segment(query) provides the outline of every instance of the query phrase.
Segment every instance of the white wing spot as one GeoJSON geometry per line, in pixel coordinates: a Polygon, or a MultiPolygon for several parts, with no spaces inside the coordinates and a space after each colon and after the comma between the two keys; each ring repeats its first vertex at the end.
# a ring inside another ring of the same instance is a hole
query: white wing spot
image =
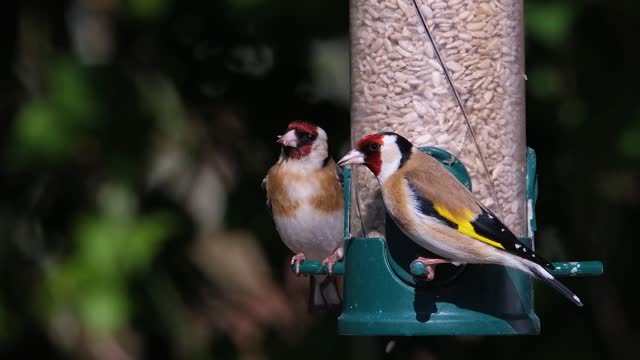
{"type": "Polygon", "coordinates": [[[518,249],[522,246],[519,244],[515,244],[515,248],[518,249]]]}
{"type": "Polygon", "coordinates": [[[525,248],[523,248],[523,252],[525,252],[526,254],[527,250],[526,248],[525,248]]]}
{"type": "Polygon", "coordinates": [[[575,299],[577,302],[581,302],[581,301],[575,294],[573,297],[574,301],[575,299]]]}
{"type": "Polygon", "coordinates": [[[502,227],[501,232],[504,232],[506,230],[503,228],[502,227]]]}
{"type": "Polygon", "coordinates": [[[533,254],[532,253],[532,257],[535,257],[537,255],[533,254]]]}
{"type": "Polygon", "coordinates": [[[493,216],[489,214],[487,214],[487,215],[489,219],[493,219],[493,216]]]}
{"type": "Polygon", "coordinates": [[[552,275],[546,270],[545,269],[542,273],[542,275],[546,278],[550,279],[554,279],[553,275],[552,275]]]}

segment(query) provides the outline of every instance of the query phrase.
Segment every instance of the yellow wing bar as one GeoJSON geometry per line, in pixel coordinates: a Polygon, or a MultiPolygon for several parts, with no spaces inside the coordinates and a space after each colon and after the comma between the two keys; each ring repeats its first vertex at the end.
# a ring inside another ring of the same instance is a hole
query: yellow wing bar
{"type": "Polygon", "coordinates": [[[474,218],[474,216],[469,210],[465,210],[464,215],[464,220],[453,216],[453,214],[447,209],[435,203],[434,209],[444,218],[454,223],[458,226],[457,230],[462,233],[468,236],[493,246],[504,250],[505,248],[502,244],[496,241],[490,239],[477,233],[476,232],[471,222],[474,218]]]}

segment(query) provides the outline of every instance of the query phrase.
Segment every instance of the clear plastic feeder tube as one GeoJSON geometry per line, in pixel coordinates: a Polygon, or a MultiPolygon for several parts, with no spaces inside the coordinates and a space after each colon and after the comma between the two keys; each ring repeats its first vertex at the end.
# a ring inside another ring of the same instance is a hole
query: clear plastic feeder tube
{"type": "MultiPolygon", "coordinates": [[[[499,215],[517,236],[526,236],[527,221],[525,165],[526,151],[525,134],[523,0],[382,0],[350,0],[352,99],[352,142],[365,135],[380,131],[394,131],[406,137],[417,146],[437,146],[457,156],[467,168],[472,179],[474,193],[480,201],[499,215]],[[476,136],[480,152],[472,139],[449,79],[453,84],[476,136]],[[483,167],[479,152],[483,154],[488,171],[488,178],[483,167]],[[489,177],[493,183],[496,197],[491,190],[489,177]],[[427,33],[428,29],[435,43],[435,48],[427,33]]],[[[362,222],[368,236],[382,236],[385,232],[385,212],[377,182],[369,170],[354,169],[353,182],[359,198],[352,201],[351,229],[354,236],[362,236],[362,222]]]]}

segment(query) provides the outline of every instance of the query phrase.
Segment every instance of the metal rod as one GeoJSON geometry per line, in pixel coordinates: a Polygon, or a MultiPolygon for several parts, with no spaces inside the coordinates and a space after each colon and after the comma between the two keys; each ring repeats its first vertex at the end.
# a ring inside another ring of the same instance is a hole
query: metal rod
{"type": "Polygon", "coordinates": [[[478,152],[484,174],[488,180],[492,198],[495,202],[498,213],[503,221],[505,219],[501,204],[500,204],[494,184],[492,180],[482,151],[480,147],[474,130],[468,117],[460,96],[454,85],[453,80],[443,59],[438,46],[430,31],[425,18],[415,0],[412,1],[424,28],[427,36],[434,49],[435,54],[443,70],[444,74],[453,94],[457,104],[461,111],[462,115],[473,141],[475,147],[478,152]]]}
{"type": "MultiPolygon", "coordinates": [[[[578,262],[556,262],[552,263],[556,269],[550,272],[555,276],[562,277],[568,276],[571,277],[577,276],[581,277],[588,276],[597,276],[602,275],[604,271],[602,262],[598,261],[580,261],[578,262]]],[[[328,274],[328,270],[327,265],[323,266],[320,261],[304,261],[300,266],[300,274],[311,275],[324,274],[328,274]]],[[[344,275],[344,262],[339,262],[334,265],[333,272],[334,275],[344,275]]],[[[412,273],[419,270],[411,268],[412,273]]],[[[295,265],[293,265],[291,270],[295,271],[295,265]]],[[[417,273],[416,276],[421,276],[421,273],[417,273]]]]}

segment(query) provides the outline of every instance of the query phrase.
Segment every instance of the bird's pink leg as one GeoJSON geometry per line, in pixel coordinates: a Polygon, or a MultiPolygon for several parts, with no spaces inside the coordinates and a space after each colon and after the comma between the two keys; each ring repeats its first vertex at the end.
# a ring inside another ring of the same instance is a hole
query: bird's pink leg
{"type": "Polygon", "coordinates": [[[305,260],[305,256],[304,254],[300,252],[292,257],[291,261],[291,265],[296,264],[296,274],[299,275],[300,269],[300,263],[304,261],[305,260]]]}
{"type": "Polygon", "coordinates": [[[344,253],[343,247],[339,247],[341,248],[336,249],[333,253],[322,261],[322,266],[327,265],[328,267],[329,274],[331,275],[333,270],[333,266],[334,266],[336,262],[342,260],[344,253]]]}
{"type": "Polygon", "coordinates": [[[452,261],[446,259],[430,258],[418,257],[418,258],[414,260],[411,264],[415,263],[416,262],[420,262],[424,264],[426,266],[427,272],[426,278],[430,281],[434,279],[435,277],[435,268],[438,264],[449,263],[452,261]]]}

